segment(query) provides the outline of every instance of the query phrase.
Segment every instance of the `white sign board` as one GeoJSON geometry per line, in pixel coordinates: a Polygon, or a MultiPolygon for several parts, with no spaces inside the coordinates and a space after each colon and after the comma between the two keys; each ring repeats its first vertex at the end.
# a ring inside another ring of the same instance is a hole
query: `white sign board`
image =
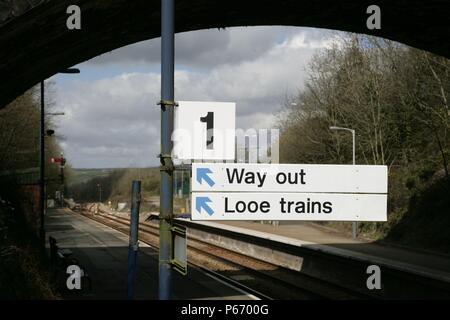
{"type": "Polygon", "coordinates": [[[174,132],[172,138],[174,143],[173,156],[175,159],[188,160],[206,159],[211,160],[233,160],[235,157],[235,103],[227,102],[209,102],[179,101],[177,107],[175,107],[175,115],[174,132]]]}
{"type": "Polygon", "coordinates": [[[309,192],[332,193],[387,193],[387,167],[372,165],[322,165],[300,164],[218,164],[192,163],[192,191],[198,191],[209,192],[213,191],[222,192],[226,191],[249,192],[309,192]]]}
{"type": "Polygon", "coordinates": [[[191,211],[193,220],[303,220],[326,221],[387,221],[387,166],[343,165],[272,164],[236,164],[192,163],[192,206],[191,211]]]}
{"type": "Polygon", "coordinates": [[[387,194],[349,194],[293,193],[201,193],[193,192],[192,197],[192,220],[299,220],[322,221],[387,221],[387,194]]]}

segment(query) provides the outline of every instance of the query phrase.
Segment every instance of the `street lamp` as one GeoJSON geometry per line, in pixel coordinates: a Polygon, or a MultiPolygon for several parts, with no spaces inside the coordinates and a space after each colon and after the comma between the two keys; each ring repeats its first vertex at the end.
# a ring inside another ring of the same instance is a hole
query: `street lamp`
{"type": "MultiPolygon", "coordinates": [[[[40,175],[39,179],[40,189],[40,236],[45,246],[45,227],[44,223],[45,209],[45,96],[44,79],[40,83],[40,96],[41,100],[40,111],[40,135],[39,133],[40,141],[40,175]]],[[[80,73],[80,70],[76,68],[69,68],[58,72],[65,74],[76,74],[80,73]]]]}
{"type": "Polygon", "coordinates": [[[330,126],[329,129],[332,130],[341,130],[348,131],[352,133],[352,142],[353,140],[352,146],[353,144],[352,151],[353,165],[355,165],[356,164],[355,159],[355,130],[347,128],[334,126],[330,126]]]}
{"type": "MultiPolygon", "coordinates": [[[[355,157],[355,130],[353,129],[343,127],[331,126],[328,128],[331,130],[340,130],[347,131],[351,132],[352,136],[352,161],[354,166],[356,164],[355,157]]],[[[358,222],[352,222],[352,235],[353,239],[356,239],[357,234],[358,222]]]]}

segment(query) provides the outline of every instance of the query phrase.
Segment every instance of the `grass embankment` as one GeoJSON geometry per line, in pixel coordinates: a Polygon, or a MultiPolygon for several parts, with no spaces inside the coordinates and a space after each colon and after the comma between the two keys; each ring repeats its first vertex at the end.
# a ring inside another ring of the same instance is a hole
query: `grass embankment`
{"type": "Polygon", "coordinates": [[[109,198],[111,201],[124,202],[129,202],[131,198],[131,188],[133,180],[137,180],[141,181],[141,196],[144,201],[150,197],[157,196],[159,195],[159,189],[160,173],[159,168],[130,168],[126,169],[123,169],[123,171],[119,178],[113,184],[109,198]]]}
{"type": "Polygon", "coordinates": [[[104,169],[75,169],[73,174],[75,181],[69,187],[69,197],[73,197],[76,202],[96,202],[100,201],[104,203],[111,201],[112,207],[116,208],[119,202],[129,203],[131,198],[131,188],[133,180],[141,180],[141,207],[151,211],[156,211],[160,208],[155,203],[155,197],[159,196],[159,175],[160,173],[158,168],[127,168],[125,169],[117,169],[109,170],[107,175],[104,174],[104,169]]]}
{"type": "Polygon", "coordinates": [[[103,178],[109,176],[115,169],[75,169],[71,168],[72,174],[68,182],[69,187],[72,185],[77,185],[82,184],[88,182],[93,179],[98,178],[103,178]]]}
{"type": "Polygon", "coordinates": [[[406,178],[406,187],[410,196],[404,205],[392,211],[391,226],[382,238],[382,241],[399,244],[450,254],[450,234],[448,231],[450,228],[450,182],[445,176],[443,170],[433,173],[429,172],[423,172],[414,178],[406,178]]]}

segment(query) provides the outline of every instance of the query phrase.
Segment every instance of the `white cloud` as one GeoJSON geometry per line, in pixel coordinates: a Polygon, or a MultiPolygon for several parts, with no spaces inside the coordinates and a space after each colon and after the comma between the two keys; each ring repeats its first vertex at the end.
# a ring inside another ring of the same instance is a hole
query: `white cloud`
{"type": "MultiPolygon", "coordinates": [[[[176,72],[175,83],[176,100],[233,101],[237,103],[237,127],[242,128],[268,128],[273,124],[274,116],[286,95],[293,94],[304,84],[307,63],[318,48],[326,47],[334,40],[332,32],[311,29],[260,27],[256,28],[235,28],[224,31],[201,31],[177,35],[177,44],[183,69],[176,72]]],[[[156,104],[160,94],[160,75],[156,73],[131,72],[103,78],[65,81],[63,88],[58,85],[57,100],[60,109],[64,109],[66,116],[61,120],[60,129],[66,138],[63,147],[67,157],[75,167],[117,167],[130,165],[139,166],[158,165],[160,112],[156,104]]],[[[155,63],[156,59],[148,58],[145,52],[156,52],[157,43],[153,40],[134,45],[95,59],[83,65],[84,69],[93,68],[100,73],[103,65],[115,68],[120,72],[121,65],[140,59],[147,64],[155,63]]]]}

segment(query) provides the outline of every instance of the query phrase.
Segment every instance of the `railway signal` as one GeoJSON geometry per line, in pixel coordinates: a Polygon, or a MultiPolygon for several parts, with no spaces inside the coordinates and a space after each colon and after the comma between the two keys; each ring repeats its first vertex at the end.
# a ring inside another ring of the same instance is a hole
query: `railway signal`
{"type": "Polygon", "coordinates": [[[49,163],[60,163],[60,165],[63,161],[64,159],[64,165],[65,163],[65,159],[61,157],[62,158],[53,158],[53,157],[49,159],[49,163]]]}

